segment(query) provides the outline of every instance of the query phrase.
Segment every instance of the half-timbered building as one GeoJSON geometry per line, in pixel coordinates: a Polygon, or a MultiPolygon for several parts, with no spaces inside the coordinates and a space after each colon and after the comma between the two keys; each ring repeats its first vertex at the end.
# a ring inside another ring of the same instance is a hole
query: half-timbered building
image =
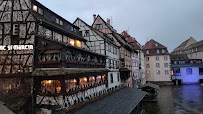
{"type": "Polygon", "coordinates": [[[119,62],[120,66],[119,71],[120,72],[121,82],[130,87],[134,86],[133,85],[131,73],[131,52],[136,52],[133,48],[127,41],[121,34],[118,34],[116,30],[112,27],[110,23],[110,18],[109,20],[108,18],[106,23],[100,16],[93,15],[94,19],[94,21],[92,25],[93,27],[94,28],[106,34],[118,44],[119,48],[119,57],[120,61],[119,62]]]}
{"type": "Polygon", "coordinates": [[[21,83],[27,83],[25,90],[31,90],[32,81],[31,80],[33,76],[33,103],[34,107],[50,109],[68,109],[80,103],[96,97],[107,92],[108,83],[107,82],[108,69],[105,68],[106,59],[105,55],[86,50],[85,47],[87,47],[85,43],[87,40],[83,38],[79,28],[47,8],[35,0],[4,0],[0,2],[0,56],[0,80],[3,82],[0,89],[7,91],[13,88],[19,88],[21,83]],[[28,83],[27,81],[23,79],[28,78],[28,83]]]}
{"type": "Polygon", "coordinates": [[[107,56],[106,61],[106,68],[109,70],[108,75],[108,86],[109,88],[117,86],[121,84],[120,78],[119,67],[119,49],[118,47],[112,38],[108,37],[109,36],[102,32],[101,32],[89,25],[79,18],[77,18],[73,24],[79,27],[82,34],[87,41],[86,43],[88,47],[86,48],[94,52],[105,55],[107,56]]]}

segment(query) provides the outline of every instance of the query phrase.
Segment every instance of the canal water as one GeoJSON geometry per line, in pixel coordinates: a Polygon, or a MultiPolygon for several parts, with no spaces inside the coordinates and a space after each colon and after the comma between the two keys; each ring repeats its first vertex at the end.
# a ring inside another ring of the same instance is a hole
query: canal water
{"type": "Polygon", "coordinates": [[[166,86],[160,87],[160,90],[158,91],[157,102],[145,103],[144,102],[144,107],[146,114],[203,114],[203,85],[176,85],[172,86],[166,86]]]}

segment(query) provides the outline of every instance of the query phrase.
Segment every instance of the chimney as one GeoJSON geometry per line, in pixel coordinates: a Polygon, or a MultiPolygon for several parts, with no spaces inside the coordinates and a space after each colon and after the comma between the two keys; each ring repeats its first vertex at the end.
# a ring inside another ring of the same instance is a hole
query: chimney
{"type": "Polygon", "coordinates": [[[107,18],[107,22],[110,26],[110,20],[111,19],[107,18]]]}
{"type": "Polygon", "coordinates": [[[93,20],[94,22],[96,18],[96,14],[93,14],[93,20]]]}

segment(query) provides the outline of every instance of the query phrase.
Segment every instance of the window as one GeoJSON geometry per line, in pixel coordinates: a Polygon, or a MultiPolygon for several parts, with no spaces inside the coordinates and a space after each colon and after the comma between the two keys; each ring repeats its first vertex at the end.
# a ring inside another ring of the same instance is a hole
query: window
{"type": "Polygon", "coordinates": [[[120,81],[120,77],[118,72],[117,75],[117,80],[120,81]]]}
{"type": "Polygon", "coordinates": [[[188,75],[192,75],[192,68],[186,68],[186,74],[188,75]]]}
{"type": "Polygon", "coordinates": [[[156,68],[159,68],[160,66],[160,64],[158,63],[156,63],[156,68]]]}
{"type": "Polygon", "coordinates": [[[81,47],[81,41],[77,40],[76,41],[77,47],[81,47]]]}
{"type": "Polygon", "coordinates": [[[96,27],[97,30],[101,30],[103,26],[101,24],[97,24],[96,27]]]}
{"type": "Polygon", "coordinates": [[[149,57],[146,57],[146,61],[149,61],[149,57]]]}
{"type": "Polygon", "coordinates": [[[111,83],[113,83],[113,74],[110,75],[111,79],[111,83]]]}
{"type": "Polygon", "coordinates": [[[162,49],[162,53],[165,53],[165,51],[166,50],[162,49]]]}
{"type": "Polygon", "coordinates": [[[56,23],[60,24],[59,23],[61,22],[58,21],[60,21],[57,17],[56,19],[56,23]]]}
{"type": "Polygon", "coordinates": [[[180,69],[181,68],[175,68],[171,70],[171,74],[173,77],[173,75],[177,76],[181,76],[180,69]]]}
{"type": "Polygon", "coordinates": [[[150,71],[146,71],[146,74],[149,75],[150,73],[150,71]]]}
{"type": "Polygon", "coordinates": [[[75,43],[74,39],[70,39],[70,43],[73,47],[75,44],[75,43]]]}
{"type": "Polygon", "coordinates": [[[196,46],[195,51],[198,51],[198,48],[196,46]]]}
{"type": "Polygon", "coordinates": [[[168,57],[166,56],[164,56],[164,60],[168,60],[168,57]]]}
{"type": "Polygon", "coordinates": [[[168,63],[164,63],[164,67],[168,68],[166,67],[168,67],[168,63]]]}
{"type": "Polygon", "coordinates": [[[89,35],[89,30],[85,30],[84,33],[84,37],[88,37],[89,35]]]}
{"type": "Polygon", "coordinates": [[[156,55],[156,61],[160,60],[159,59],[158,55],[157,57],[156,55]]]}
{"type": "Polygon", "coordinates": [[[33,10],[37,12],[38,7],[35,5],[33,5],[33,10]]]}
{"type": "Polygon", "coordinates": [[[63,21],[60,20],[59,23],[61,25],[63,25],[63,21]]]}
{"type": "Polygon", "coordinates": [[[147,49],[146,54],[149,54],[149,50],[148,51],[147,49]]]}
{"type": "Polygon", "coordinates": [[[158,48],[156,51],[157,55],[158,54],[160,53],[158,48]]]}
{"type": "Polygon", "coordinates": [[[43,15],[43,11],[40,7],[38,10],[39,14],[43,15]]]}
{"type": "Polygon", "coordinates": [[[158,44],[157,43],[153,44],[157,47],[158,47],[158,44]]]}
{"type": "Polygon", "coordinates": [[[169,71],[167,70],[165,70],[165,75],[169,75],[169,71]]]}
{"type": "Polygon", "coordinates": [[[203,68],[199,68],[199,75],[203,75],[203,68]]]}
{"type": "Polygon", "coordinates": [[[160,70],[157,70],[156,73],[156,75],[160,75],[160,70]]]}
{"type": "Polygon", "coordinates": [[[19,25],[17,24],[13,24],[13,35],[18,35],[19,33],[19,25]]]}
{"type": "Polygon", "coordinates": [[[150,64],[146,64],[146,68],[150,68],[150,64]]]}

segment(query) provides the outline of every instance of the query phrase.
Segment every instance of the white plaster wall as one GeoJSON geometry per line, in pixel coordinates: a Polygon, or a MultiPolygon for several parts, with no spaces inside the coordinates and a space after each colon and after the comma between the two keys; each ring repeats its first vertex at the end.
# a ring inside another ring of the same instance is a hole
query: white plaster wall
{"type": "Polygon", "coordinates": [[[197,52],[195,53],[187,54],[188,58],[191,59],[202,59],[203,62],[203,52],[197,52]]]}
{"type": "Polygon", "coordinates": [[[148,76],[146,73],[146,80],[149,81],[171,81],[170,74],[170,69],[168,65],[167,69],[165,66],[164,68],[164,63],[168,63],[169,66],[170,62],[170,56],[168,55],[159,55],[159,59],[160,60],[156,61],[156,56],[147,56],[149,57],[149,61],[146,61],[146,56],[145,59],[145,69],[146,71],[150,71],[150,73],[148,76]],[[156,63],[159,63],[160,65],[160,67],[158,68],[156,68],[156,63]],[[150,68],[146,68],[146,64],[150,64],[150,68]],[[167,75],[165,74],[165,70],[168,70],[169,74],[167,75]],[[160,75],[157,75],[156,72],[158,70],[160,71],[160,75]],[[168,60],[164,60],[164,56],[167,56],[168,58],[168,60]]]}
{"type": "Polygon", "coordinates": [[[198,82],[199,80],[199,68],[197,67],[184,67],[180,69],[181,73],[180,79],[181,78],[183,83],[185,83],[190,82],[188,83],[193,82],[198,82]],[[188,68],[192,68],[192,74],[191,75],[187,75],[186,73],[186,69],[188,68]]]}
{"type": "Polygon", "coordinates": [[[108,88],[114,87],[121,84],[120,73],[121,72],[116,71],[118,72],[108,72],[108,88]],[[111,83],[111,74],[113,74],[113,83],[111,83]],[[117,74],[119,74],[119,79],[118,81],[117,74]]]}

